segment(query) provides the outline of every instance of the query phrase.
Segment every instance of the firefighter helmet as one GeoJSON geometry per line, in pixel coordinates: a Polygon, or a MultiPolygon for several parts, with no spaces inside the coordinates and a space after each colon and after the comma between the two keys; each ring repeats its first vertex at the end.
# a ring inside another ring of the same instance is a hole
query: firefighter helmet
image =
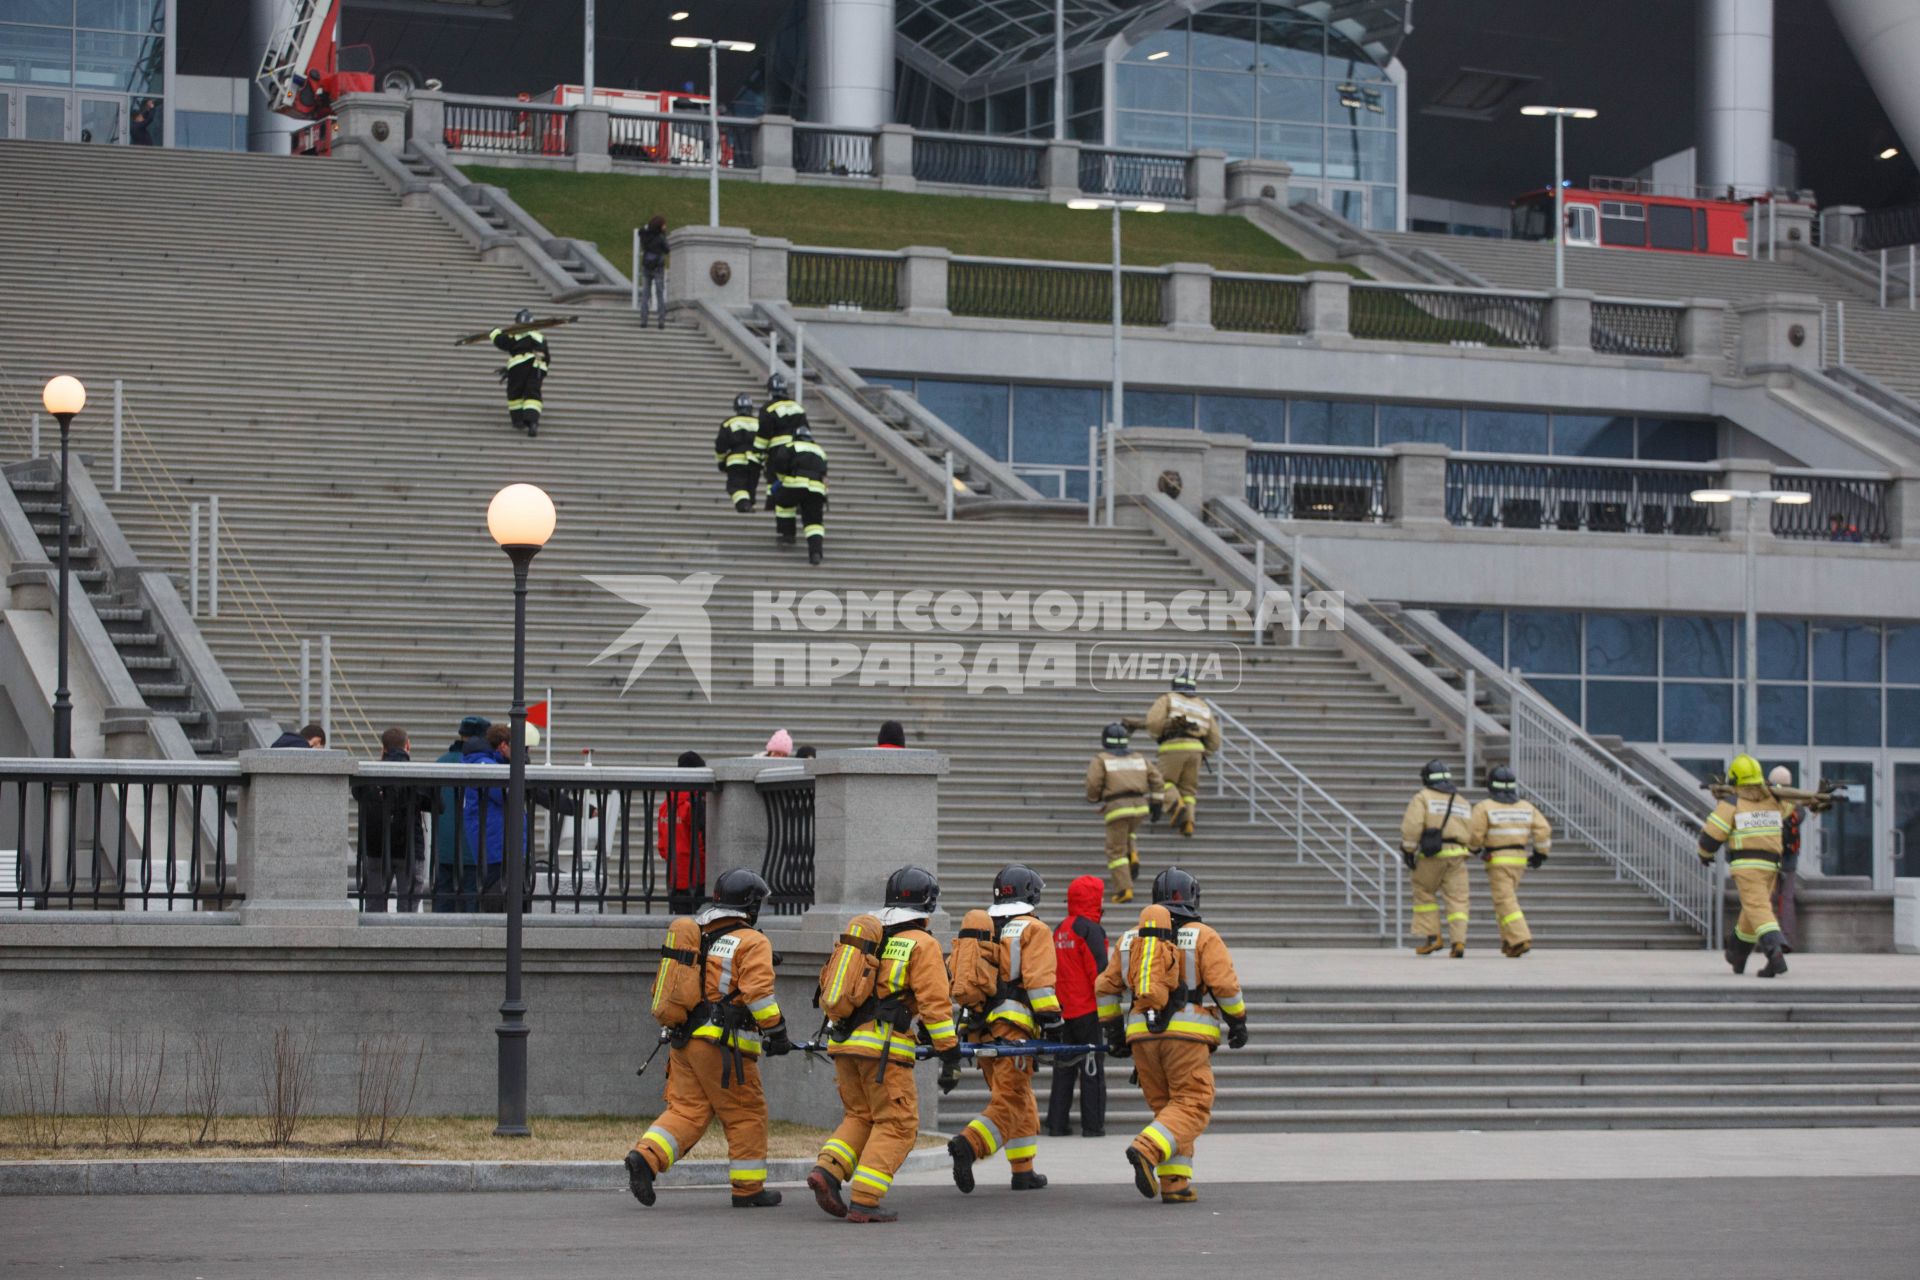
{"type": "Polygon", "coordinates": [[[1742,754],[1731,759],[1728,768],[1728,779],[1731,784],[1737,786],[1764,785],[1764,775],[1760,764],[1752,755],[1742,754]]]}
{"type": "Polygon", "coordinates": [[[1015,863],[1003,868],[995,878],[992,891],[993,902],[990,912],[997,915],[1016,914],[1019,907],[1030,909],[1037,906],[1045,884],[1044,878],[1027,866],[1015,863]]]}
{"type": "Polygon", "coordinates": [[[1154,878],[1152,889],[1153,904],[1166,907],[1175,920],[1199,920],[1200,884],[1191,874],[1177,867],[1169,867],[1154,878]]]}
{"type": "Polygon", "coordinates": [[[797,440],[812,441],[813,437],[809,424],[802,424],[795,427],[793,431],[793,438],[797,440]]]}
{"type": "Polygon", "coordinates": [[[534,314],[532,310],[527,308],[522,308],[515,313],[513,324],[522,325],[531,323],[534,319],[534,314]]]}
{"type": "Polygon", "coordinates": [[[910,865],[898,869],[888,877],[885,889],[884,906],[888,908],[900,908],[930,913],[936,908],[939,895],[939,885],[936,875],[922,868],[910,865]]]}
{"type": "Polygon", "coordinates": [[[722,873],[715,882],[713,900],[717,905],[743,911],[750,922],[756,921],[762,905],[771,892],[769,884],[758,874],[747,868],[735,868],[722,873]]]}
{"type": "Polygon", "coordinates": [[[1454,790],[1450,769],[1445,762],[1438,759],[1432,759],[1421,768],[1421,779],[1422,785],[1431,789],[1450,792],[1454,790]]]}
{"type": "Polygon", "coordinates": [[[1102,744],[1107,751],[1117,754],[1125,754],[1130,751],[1131,735],[1124,723],[1116,721],[1107,724],[1102,733],[1102,744]]]}
{"type": "Polygon", "coordinates": [[[740,393],[734,398],[733,407],[736,414],[748,415],[755,411],[755,404],[752,396],[747,393],[740,393]]]}
{"type": "Polygon", "coordinates": [[[1511,769],[1505,766],[1497,766],[1488,773],[1488,790],[1497,799],[1504,801],[1511,801],[1517,798],[1517,780],[1511,769]]]}
{"type": "Polygon", "coordinates": [[[1193,694],[1198,690],[1194,677],[1188,672],[1183,671],[1174,675],[1171,680],[1171,690],[1186,694],[1193,694]]]}
{"type": "Polygon", "coordinates": [[[788,394],[788,383],[783,373],[773,373],[767,380],[767,389],[770,395],[776,399],[785,399],[788,394]]]}

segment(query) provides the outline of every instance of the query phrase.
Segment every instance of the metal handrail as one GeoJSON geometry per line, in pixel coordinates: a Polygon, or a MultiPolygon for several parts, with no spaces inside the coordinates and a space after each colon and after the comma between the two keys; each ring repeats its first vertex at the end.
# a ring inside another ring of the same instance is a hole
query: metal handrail
{"type": "Polygon", "coordinates": [[[1347,906],[1357,906],[1374,914],[1380,938],[1395,937],[1404,902],[1404,868],[1399,854],[1384,839],[1230,712],[1209,701],[1224,730],[1222,749],[1215,762],[1216,796],[1246,800],[1248,824],[1269,823],[1292,843],[1297,865],[1311,860],[1341,879],[1347,906]]]}

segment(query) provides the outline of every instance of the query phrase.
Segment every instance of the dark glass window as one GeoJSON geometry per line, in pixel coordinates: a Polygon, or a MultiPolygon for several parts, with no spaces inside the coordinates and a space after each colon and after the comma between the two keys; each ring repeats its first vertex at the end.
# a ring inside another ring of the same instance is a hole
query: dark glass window
{"type": "Polygon", "coordinates": [[[1658,658],[1658,619],[1652,615],[1636,614],[1589,614],[1586,618],[1586,668],[1589,675],[1656,675],[1658,658]]]}
{"type": "Polygon", "coordinates": [[[1672,250],[1690,250],[1694,248],[1692,210],[1683,206],[1649,205],[1648,210],[1648,240],[1651,247],[1672,250]]]}
{"type": "Polygon", "coordinates": [[[1562,673],[1577,674],[1580,668],[1579,614],[1567,612],[1512,611],[1509,615],[1509,663],[1528,673],[1562,673]]]}
{"type": "MultiPolygon", "coordinates": [[[[1733,626],[1731,620],[1700,617],[1667,617],[1662,621],[1664,674],[1670,677],[1732,678],[1733,673],[1733,626]]],[[[1681,740],[1705,741],[1712,738],[1694,738],[1681,740]]]]}
{"type": "Polygon", "coordinates": [[[1188,108],[1188,73],[1185,68],[1158,64],[1146,65],[1125,64],[1115,69],[1116,105],[1124,109],[1138,109],[1163,112],[1184,113],[1188,108]]]}
{"type": "Polygon", "coordinates": [[[1876,688],[1816,687],[1813,692],[1815,745],[1824,746],[1855,746],[1878,747],[1882,743],[1881,720],[1881,691],[1876,688]]]}
{"type": "Polygon", "coordinates": [[[1658,740],[1658,685],[1651,681],[1592,680],[1586,683],[1586,726],[1590,733],[1617,735],[1630,741],[1647,742],[1658,740]]]}
{"type": "Polygon", "coordinates": [[[1295,400],[1291,407],[1289,443],[1347,448],[1373,446],[1375,442],[1374,421],[1375,407],[1372,403],[1295,400]]]}
{"type": "Polygon", "coordinates": [[[1758,692],[1759,740],[1766,744],[1805,745],[1808,737],[1807,708],[1807,686],[1798,684],[1782,685],[1761,683],[1758,692]]]}
{"type": "Polygon", "coordinates": [[[1448,609],[1437,611],[1441,622],[1471,644],[1495,663],[1505,668],[1504,627],[1504,612],[1497,610],[1448,609]]]}
{"type": "Polygon", "coordinates": [[[1198,421],[1203,430],[1222,433],[1243,434],[1259,443],[1286,443],[1286,402],[1278,398],[1200,395],[1197,399],[1198,421]]]}
{"type": "Polygon", "coordinates": [[[1880,679],[1880,628],[1871,624],[1816,624],[1813,629],[1813,665],[1815,680],[1854,683],[1877,683],[1880,679]]]}
{"type": "Polygon", "coordinates": [[[1652,460],[1692,462],[1713,460],[1718,454],[1717,429],[1713,423],[1695,420],[1641,419],[1639,423],[1639,457],[1652,460]]]}
{"type": "Polygon", "coordinates": [[[1576,724],[1581,722],[1580,697],[1581,686],[1579,680],[1551,679],[1529,679],[1530,686],[1539,694],[1576,724]]]}
{"type": "Polygon", "coordinates": [[[1187,428],[1194,426],[1194,397],[1190,394],[1138,391],[1128,390],[1125,396],[1125,407],[1127,423],[1134,426],[1157,426],[1187,428]]]}
{"type": "Polygon", "coordinates": [[[917,383],[916,395],[922,404],[996,459],[1004,461],[1009,459],[1008,410],[1009,387],[1005,384],[946,381],[921,378],[917,383]]]}
{"type": "Polygon", "coordinates": [[[1467,451],[1522,454],[1546,454],[1548,439],[1548,420],[1546,414],[1495,410],[1467,410],[1466,415],[1466,447],[1467,451]]]}
{"type": "Polygon", "coordinates": [[[1888,626],[1886,634],[1886,680],[1890,683],[1920,684],[1920,625],[1888,626]]]}
{"type": "Polygon", "coordinates": [[[1015,462],[1084,464],[1088,455],[1088,428],[1101,420],[1103,394],[1099,389],[1038,386],[1014,386],[1012,395],[1015,462]]]}
{"type": "Polygon", "coordinates": [[[1758,627],[1758,668],[1761,679],[1790,680],[1805,680],[1807,676],[1807,623],[1780,619],[1761,618],[1758,627]]]}
{"type": "Polygon", "coordinates": [[[1255,115],[1255,79],[1251,75],[1195,70],[1192,79],[1192,111],[1197,115],[1220,116],[1251,120],[1255,115]]]}
{"type": "Polygon", "coordinates": [[[1323,81],[1302,79],[1289,76],[1262,75],[1259,79],[1259,104],[1261,119],[1317,123],[1321,121],[1324,98],[1323,81]]]}
{"type": "Polygon", "coordinates": [[[1210,12],[1196,14],[1191,20],[1190,55],[1193,66],[1247,71],[1253,69],[1257,59],[1256,40],[1257,25],[1251,16],[1241,16],[1216,9],[1210,12]]]}
{"type": "Polygon", "coordinates": [[[1190,122],[1191,147],[1196,150],[1209,149],[1224,151],[1232,159],[1252,157],[1256,150],[1256,127],[1253,121],[1194,116],[1190,122]]]}
{"type": "Polygon", "coordinates": [[[1406,405],[1381,405],[1379,410],[1380,442],[1384,444],[1403,442],[1437,443],[1458,451],[1461,441],[1461,409],[1438,406],[1406,405]]]}
{"type": "Polygon", "coordinates": [[[1664,685],[1663,739],[1674,742],[1730,742],[1733,736],[1732,685],[1670,682],[1664,685]]]}
{"type": "Polygon", "coordinates": [[[1887,746],[1894,748],[1920,748],[1920,689],[1895,689],[1887,690],[1887,746]]]}
{"type": "Polygon", "coordinates": [[[1552,422],[1552,452],[1557,455],[1585,457],[1630,458],[1634,456],[1634,423],[1631,417],[1613,416],[1554,414],[1552,422]]]}

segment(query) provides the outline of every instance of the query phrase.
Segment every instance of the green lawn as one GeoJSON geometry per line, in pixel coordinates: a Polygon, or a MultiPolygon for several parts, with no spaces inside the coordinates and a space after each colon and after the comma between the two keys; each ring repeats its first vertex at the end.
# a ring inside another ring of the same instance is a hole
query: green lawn
{"type": "MultiPolygon", "coordinates": [[[[946,246],[956,254],[1086,262],[1110,262],[1110,218],[1104,213],[1073,211],[1065,206],[977,197],[925,195],[808,185],[773,185],[723,179],[721,186],[721,222],[802,245],[890,250],[912,245],[946,246]]],[[[474,180],[507,189],[513,199],[556,234],[595,242],[608,259],[625,270],[631,256],[631,231],[657,213],[666,217],[669,228],[705,222],[708,184],[687,178],[468,166],[465,170],[474,180]]],[[[1208,263],[1221,270],[1292,274],[1327,268],[1364,276],[1348,265],[1312,263],[1240,217],[1178,213],[1127,215],[1123,224],[1123,252],[1126,263],[1151,267],[1173,262],[1208,263]]]]}

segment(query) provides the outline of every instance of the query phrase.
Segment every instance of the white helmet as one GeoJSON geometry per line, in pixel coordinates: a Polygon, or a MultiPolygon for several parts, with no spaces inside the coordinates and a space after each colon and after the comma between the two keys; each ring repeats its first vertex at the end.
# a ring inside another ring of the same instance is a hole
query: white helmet
{"type": "Polygon", "coordinates": [[[1790,787],[1793,783],[1792,771],[1786,765],[1776,765],[1768,775],[1768,782],[1771,787],[1790,787]]]}

